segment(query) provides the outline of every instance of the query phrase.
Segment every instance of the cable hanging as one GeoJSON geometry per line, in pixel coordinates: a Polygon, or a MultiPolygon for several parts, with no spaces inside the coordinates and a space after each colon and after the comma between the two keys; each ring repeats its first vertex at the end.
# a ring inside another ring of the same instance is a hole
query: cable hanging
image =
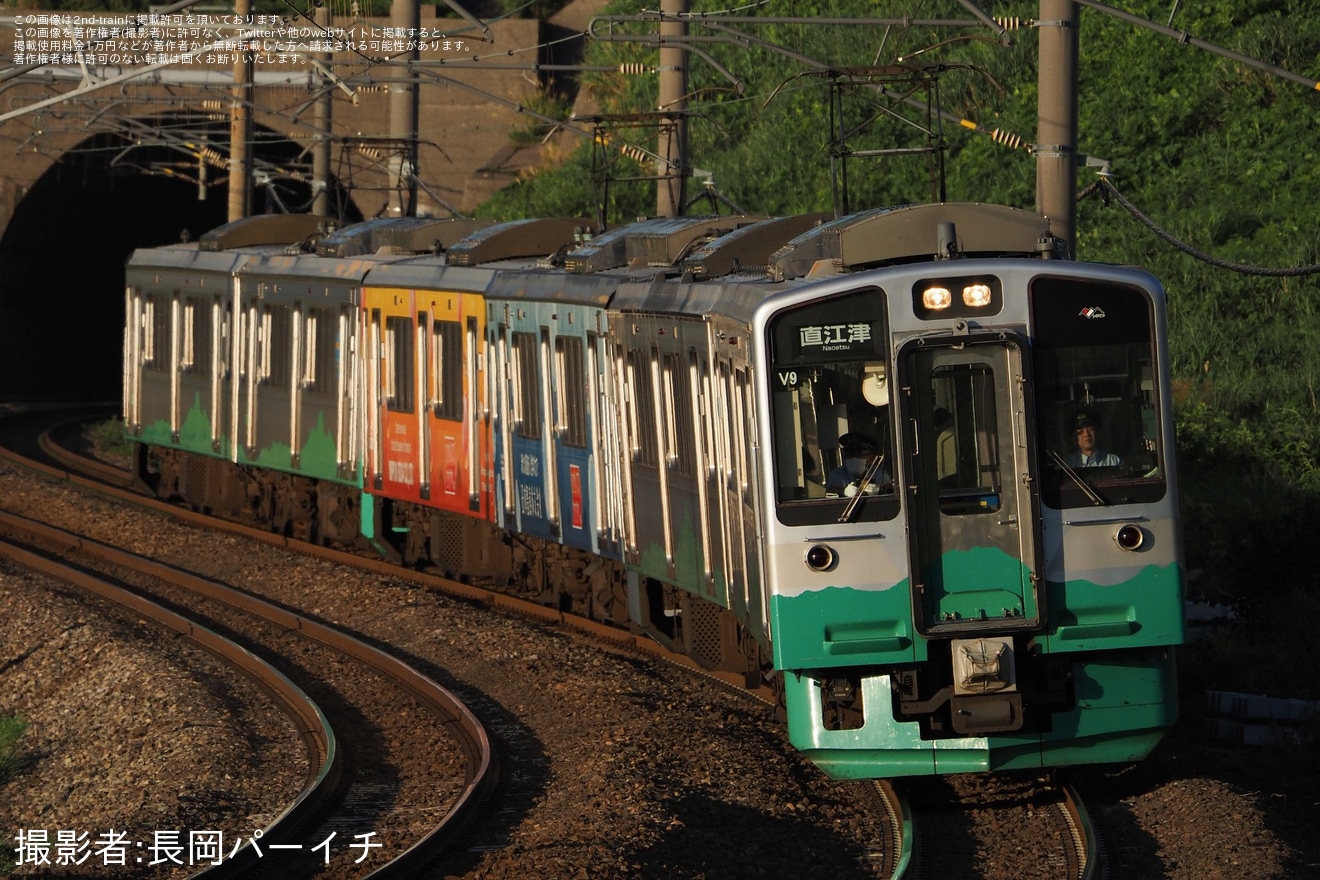
{"type": "Polygon", "coordinates": [[[1179,250],[1198,260],[1213,266],[1246,275],[1276,277],[1299,277],[1320,274],[1320,265],[1285,268],[1270,268],[1250,266],[1224,260],[1205,253],[1178,239],[1157,224],[1130,202],[1117,188],[1109,177],[1101,176],[1097,181],[1084,189],[1077,197],[1078,203],[1098,192],[1106,204],[1111,196],[1136,219],[1162,239],[1179,250]]]}

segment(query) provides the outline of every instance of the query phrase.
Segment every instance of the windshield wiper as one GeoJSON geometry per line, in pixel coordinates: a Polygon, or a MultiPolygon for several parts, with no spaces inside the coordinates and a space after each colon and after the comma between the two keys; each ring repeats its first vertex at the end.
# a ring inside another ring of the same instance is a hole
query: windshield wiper
{"type": "Polygon", "coordinates": [[[1072,468],[1066,462],[1056,451],[1051,449],[1048,453],[1066,474],[1096,506],[1109,506],[1109,503],[1072,468]]]}
{"type": "Polygon", "coordinates": [[[846,523],[850,522],[857,508],[865,494],[864,487],[868,486],[883,462],[884,454],[876,456],[871,462],[864,474],[858,482],[857,491],[851,498],[838,518],[837,523],[846,523]]]}

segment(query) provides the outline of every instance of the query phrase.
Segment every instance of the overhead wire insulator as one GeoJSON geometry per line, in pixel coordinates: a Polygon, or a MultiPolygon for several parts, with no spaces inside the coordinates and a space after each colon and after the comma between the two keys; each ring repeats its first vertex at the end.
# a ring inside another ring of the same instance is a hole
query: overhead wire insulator
{"type": "Polygon", "coordinates": [[[1024,21],[1020,16],[996,16],[992,18],[1000,27],[1007,31],[1014,31],[1030,25],[1030,20],[1024,21]]]}
{"type": "Polygon", "coordinates": [[[362,144],[357,144],[357,151],[368,158],[378,161],[382,158],[382,151],[378,148],[362,144]]]}
{"type": "Polygon", "coordinates": [[[1019,149],[1023,144],[1023,137],[1017,134],[999,129],[995,129],[990,134],[993,141],[1010,149],[1019,149]]]}
{"type": "Polygon", "coordinates": [[[628,144],[624,144],[620,149],[622,154],[640,163],[646,163],[648,158],[647,153],[641,148],[628,144]]]}
{"type": "Polygon", "coordinates": [[[619,64],[619,72],[625,75],[641,75],[650,72],[650,68],[646,64],[638,62],[627,62],[619,64]]]}

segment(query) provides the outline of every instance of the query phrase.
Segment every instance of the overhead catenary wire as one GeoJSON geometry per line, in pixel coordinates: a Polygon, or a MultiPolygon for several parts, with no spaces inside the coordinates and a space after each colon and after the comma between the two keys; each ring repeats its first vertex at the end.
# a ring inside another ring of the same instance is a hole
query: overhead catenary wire
{"type": "Polygon", "coordinates": [[[1320,274],[1320,265],[1275,268],[1251,266],[1214,257],[1182,241],[1162,227],[1139,209],[1119,191],[1109,176],[1103,175],[1077,195],[1078,202],[1098,194],[1106,198],[1111,197],[1139,222],[1178,250],[1208,265],[1246,275],[1272,277],[1301,277],[1320,274]]]}

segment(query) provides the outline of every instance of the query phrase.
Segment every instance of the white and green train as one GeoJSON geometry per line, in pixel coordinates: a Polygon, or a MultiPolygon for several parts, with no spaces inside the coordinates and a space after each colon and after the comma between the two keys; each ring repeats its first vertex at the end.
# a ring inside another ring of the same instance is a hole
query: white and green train
{"type": "Polygon", "coordinates": [[[212,510],[231,497],[272,528],[322,541],[344,540],[348,514],[363,538],[405,563],[502,583],[554,605],[641,629],[707,667],[773,683],[783,693],[791,742],[836,778],[892,777],[1131,761],[1145,756],[1177,717],[1173,649],[1183,641],[1183,577],[1162,287],[1144,271],[1063,259],[1043,217],[985,204],[935,204],[869,211],[839,219],[720,217],[655,219],[590,237],[564,221],[462,226],[451,221],[377,221],[343,230],[292,256],[273,256],[249,236],[224,259],[191,253],[225,250],[220,230],[196,244],[137,252],[129,263],[125,415],[144,484],[212,510]],[[203,263],[214,276],[200,286],[188,273],[203,263]]]}

